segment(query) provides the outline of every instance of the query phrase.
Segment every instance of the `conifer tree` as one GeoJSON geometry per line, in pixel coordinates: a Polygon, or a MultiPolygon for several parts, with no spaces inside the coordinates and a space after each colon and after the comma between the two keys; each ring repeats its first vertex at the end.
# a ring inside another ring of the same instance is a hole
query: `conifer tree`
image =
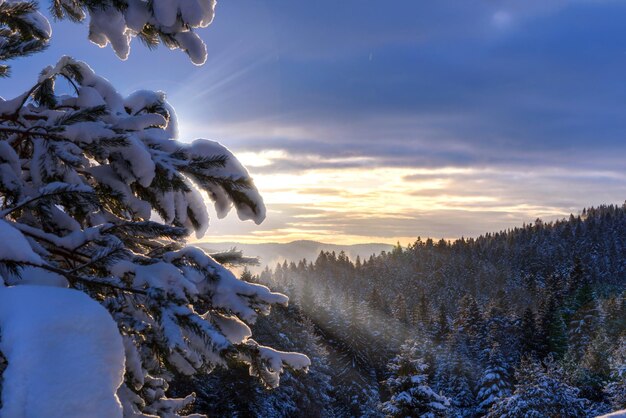
{"type": "Polygon", "coordinates": [[[509,418],[542,417],[547,416],[552,417],[573,418],[585,416],[584,399],[579,398],[577,389],[564,382],[562,369],[549,357],[546,361],[545,366],[536,360],[525,358],[516,371],[516,379],[518,383],[513,394],[496,402],[487,415],[490,418],[509,418]]]}
{"type": "Polygon", "coordinates": [[[451,366],[448,377],[448,385],[446,393],[451,399],[452,404],[459,409],[471,408],[475,402],[475,397],[472,388],[472,383],[470,375],[469,366],[461,355],[455,354],[451,360],[451,366]]]}
{"type": "Polygon", "coordinates": [[[368,294],[368,299],[367,301],[370,309],[375,312],[382,312],[384,303],[381,296],[380,292],[377,287],[373,287],[369,295],[368,294]]]}
{"type": "Polygon", "coordinates": [[[543,354],[546,355],[551,353],[561,358],[567,350],[567,330],[560,305],[554,290],[550,290],[540,308],[538,321],[539,323],[540,341],[543,354]]]}
{"type": "MultiPolygon", "coordinates": [[[[140,91],[124,97],[85,63],[64,56],[57,64],[44,69],[37,80],[18,97],[0,101],[0,237],[0,286],[40,285],[77,289],[105,307],[117,325],[125,355],[125,377],[117,393],[126,416],[175,416],[193,400],[193,394],[176,400],[167,397],[168,383],[175,374],[191,375],[233,362],[242,363],[267,386],[276,386],[285,365],[304,370],[310,365],[307,356],[274,350],[252,340],[250,325],[273,304],[286,304],[287,298],[263,286],[239,280],[219,262],[233,260],[222,255],[210,256],[198,248],[185,246],[186,237],[194,230],[200,238],[208,226],[207,210],[201,193],[207,193],[221,218],[234,206],[240,218],[260,223],[265,217],[265,207],[247,171],[226,148],[216,142],[200,139],[190,143],[178,142],[176,115],[162,92],[140,91]],[[61,81],[69,84],[73,94],[60,94],[57,89],[61,81]]],[[[183,49],[197,65],[205,61],[205,46],[192,29],[211,23],[215,1],[209,0],[150,2],[55,0],[51,10],[56,17],[80,21],[89,16],[89,39],[102,46],[110,42],[118,55],[126,58],[132,36],[151,46],[163,41],[168,47],[183,49]]],[[[0,58],[6,60],[41,50],[50,35],[50,26],[30,2],[4,2],[0,4],[0,58]]],[[[8,366],[16,353],[9,349],[8,366]]],[[[7,75],[8,67],[1,66],[0,75],[7,75]]]]}
{"type": "Polygon", "coordinates": [[[388,367],[391,376],[387,379],[383,383],[391,395],[390,399],[381,405],[382,412],[389,417],[423,417],[428,418],[445,417],[449,411],[449,400],[445,397],[436,393],[428,384],[427,366],[420,356],[420,350],[417,344],[403,346],[400,354],[393,358],[388,367]]]}
{"type": "Polygon", "coordinates": [[[576,359],[580,359],[591,341],[598,315],[595,298],[592,286],[588,277],[584,272],[578,261],[572,273],[572,290],[573,294],[570,309],[568,333],[569,347],[571,353],[573,353],[576,359]]]}
{"type": "Polygon", "coordinates": [[[454,325],[459,332],[473,339],[480,337],[482,333],[482,316],[479,305],[471,295],[464,295],[459,302],[459,307],[454,325]]]}
{"type": "Polygon", "coordinates": [[[502,355],[500,347],[498,343],[494,343],[489,353],[488,364],[481,377],[478,383],[478,393],[477,398],[479,410],[485,413],[501,398],[509,396],[511,392],[511,387],[509,373],[509,369],[502,355]]]}
{"type": "Polygon", "coordinates": [[[581,359],[577,361],[573,352],[568,355],[575,362],[576,374],[576,384],[581,390],[581,395],[588,399],[595,401],[602,401],[603,393],[603,386],[610,376],[611,370],[611,363],[610,365],[612,342],[607,338],[605,330],[600,329],[585,349],[581,359]]]}
{"type": "Polygon", "coordinates": [[[626,409],[626,336],[620,339],[616,348],[610,357],[611,371],[610,379],[605,388],[605,392],[607,393],[612,406],[616,409],[626,409]]]}
{"type": "Polygon", "coordinates": [[[286,417],[295,416],[328,417],[336,416],[335,401],[331,393],[333,388],[330,378],[325,349],[321,347],[311,322],[304,318],[299,318],[299,310],[292,305],[287,308],[280,307],[271,311],[270,315],[260,318],[255,327],[255,337],[266,344],[288,350],[307,352],[313,362],[308,374],[286,372],[282,378],[280,387],[269,391],[255,380],[248,377],[244,368],[220,369],[208,375],[197,376],[194,381],[194,389],[198,394],[198,399],[194,407],[195,411],[208,412],[210,416],[286,417]]]}
{"type": "Polygon", "coordinates": [[[463,340],[464,347],[467,348],[473,360],[477,360],[481,354],[481,348],[486,331],[485,326],[479,306],[475,299],[469,295],[464,295],[459,302],[459,308],[454,323],[455,338],[463,340]]]}
{"type": "Polygon", "coordinates": [[[447,352],[441,355],[437,360],[437,370],[435,376],[436,389],[449,398],[451,406],[454,408],[454,414],[458,416],[465,416],[468,409],[474,405],[475,401],[475,397],[473,391],[473,380],[471,374],[472,365],[468,355],[469,351],[464,339],[460,338],[458,334],[452,334],[447,343],[447,352]]]}
{"type": "Polygon", "coordinates": [[[438,316],[435,321],[432,325],[434,339],[436,342],[440,342],[444,341],[447,337],[450,331],[450,329],[447,312],[445,307],[442,303],[439,308],[438,316]]]}
{"type": "Polygon", "coordinates": [[[341,343],[344,354],[347,360],[346,364],[353,368],[364,368],[370,366],[367,339],[365,331],[361,328],[362,318],[362,311],[359,303],[355,298],[351,298],[347,303],[346,317],[341,332],[343,337],[341,343]]]}
{"type": "Polygon", "coordinates": [[[393,316],[399,321],[404,324],[408,323],[408,318],[409,318],[408,314],[406,301],[404,295],[400,292],[391,305],[393,306],[392,310],[393,316]]]}
{"type": "Polygon", "coordinates": [[[300,299],[300,306],[306,315],[311,318],[318,319],[312,280],[308,279],[305,279],[302,284],[300,299]]]}
{"type": "Polygon", "coordinates": [[[606,304],[606,312],[604,325],[608,336],[611,340],[617,340],[626,328],[626,291],[624,291],[620,294],[618,294],[613,297],[609,298],[606,304]]]}
{"type": "Polygon", "coordinates": [[[420,323],[423,327],[428,323],[429,315],[429,308],[426,296],[424,292],[421,292],[419,299],[419,304],[417,305],[415,310],[416,314],[415,323],[420,323]]]}
{"type": "Polygon", "coordinates": [[[521,355],[535,355],[539,350],[538,338],[539,338],[536,326],[535,314],[531,308],[527,307],[524,311],[520,325],[520,329],[521,355]]]}

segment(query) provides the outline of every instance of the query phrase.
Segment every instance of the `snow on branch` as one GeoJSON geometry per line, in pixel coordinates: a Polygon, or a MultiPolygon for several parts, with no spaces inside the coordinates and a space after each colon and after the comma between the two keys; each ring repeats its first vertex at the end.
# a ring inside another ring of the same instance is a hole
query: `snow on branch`
{"type": "MultiPolygon", "coordinates": [[[[16,1],[4,0],[0,2],[0,63],[9,60],[39,52],[45,48],[52,32],[48,21],[42,14],[38,12],[36,3],[32,1],[16,1]]],[[[4,64],[0,64],[0,77],[5,77],[9,75],[9,67],[4,64]]]]}
{"type": "Polygon", "coordinates": [[[259,377],[268,387],[274,388],[278,386],[279,382],[279,377],[285,366],[295,370],[307,371],[311,363],[307,356],[299,353],[289,352],[285,352],[261,345],[252,339],[248,339],[241,358],[249,365],[251,375],[259,377]]]}
{"type": "Polygon", "coordinates": [[[111,45],[118,57],[125,59],[129,56],[131,40],[136,37],[147,46],[152,48],[163,42],[169,49],[181,49],[188,55],[193,63],[197,65],[203,64],[207,57],[206,46],[194,30],[207,27],[214,19],[216,0],[155,0],[150,2],[141,0],[126,0],[111,2],[89,2],[78,0],[54,0],[51,9],[54,16],[60,19],[67,18],[74,21],[83,21],[89,15],[89,40],[101,47],[111,45]]]}
{"type": "MultiPolygon", "coordinates": [[[[215,259],[198,248],[184,246],[186,237],[193,231],[201,238],[208,226],[208,202],[212,202],[220,218],[234,208],[241,219],[262,223],[266,209],[250,175],[229,150],[217,142],[200,139],[187,143],[177,141],[176,115],[162,92],[139,91],[125,98],[107,81],[82,62],[63,56],[56,65],[45,68],[33,86],[15,99],[0,100],[0,237],[0,293],[5,286],[44,285],[50,287],[70,287],[83,292],[106,307],[121,334],[126,358],[126,377],[117,394],[126,416],[175,416],[195,398],[191,395],[175,399],[165,396],[171,377],[209,371],[236,358],[251,365],[251,372],[270,386],[276,386],[283,368],[306,369],[310,361],[303,355],[277,351],[254,343],[250,326],[274,304],[287,305],[288,298],[261,285],[241,281],[215,259]],[[58,78],[71,82],[75,93],[61,95],[55,90],[58,78]]],[[[54,4],[80,18],[80,10],[63,1],[54,4]]],[[[154,2],[159,19],[169,19],[171,11],[154,2]]],[[[188,3],[181,2],[175,20],[188,17],[188,3]]],[[[240,254],[217,254],[220,261],[242,259],[240,254]]]]}
{"type": "MultiPolygon", "coordinates": [[[[89,40],[102,48],[110,44],[119,58],[126,59],[130,51],[130,44],[133,38],[137,38],[150,49],[162,43],[170,49],[179,49],[185,52],[195,65],[201,65],[207,60],[207,49],[205,44],[194,30],[207,27],[214,19],[216,0],[157,0],[151,1],[135,0],[99,1],[73,0],[51,0],[50,11],[56,19],[68,19],[75,22],[81,22],[88,18],[89,40]]],[[[4,0],[0,2],[0,77],[8,77],[9,67],[5,61],[39,52],[46,48],[52,34],[50,23],[38,10],[37,3],[33,1],[4,0]]]]}

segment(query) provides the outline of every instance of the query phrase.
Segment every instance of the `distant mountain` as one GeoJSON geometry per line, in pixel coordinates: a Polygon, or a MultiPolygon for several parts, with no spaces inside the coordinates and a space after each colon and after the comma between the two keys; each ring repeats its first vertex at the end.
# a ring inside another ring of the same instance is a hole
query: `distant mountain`
{"type": "Polygon", "coordinates": [[[245,256],[252,256],[259,257],[260,261],[260,267],[250,269],[254,272],[258,272],[268,265],[272,268],[278,263],[286,260],[296,262],[303,259],[314,261],[321,251],[334,251],[338,253],[343,250],[349,258],[354,259],[358,256],[362,258],[369,258],[370,255],[374,254],[378,255],[381,251],[389,251],[394,247],[388,244],[376,243],[345,245],[328,244],[309,240],[301,240],[288,243],[272,243],[246,244],[233,242],[213,243],[203,243],[195,244],[210,252],[216,252],[225,251],[234,248],[243,251],[245,256]]]}

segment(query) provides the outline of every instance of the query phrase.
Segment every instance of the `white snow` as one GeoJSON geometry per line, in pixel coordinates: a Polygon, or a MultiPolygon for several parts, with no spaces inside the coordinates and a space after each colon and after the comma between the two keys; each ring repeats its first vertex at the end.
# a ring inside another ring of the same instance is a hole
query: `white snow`
{"type": "Polygon", "coordinates": [[[187,31],[189,32],[181,32],[175,35],[176,40],[178,41],[183,51],[188,54],[193,64],[197,65],[201,65],[205,63],[207,58],[207,52],[205,43],[202,40],[195,32],[187,31]]]}
{"type": "Polygon", "coordinates": [[[162,25],[167,26],[172,26],[176,23],[176,19],[178,11],[178,6],[177,1],[167,0],[154,0],[153,3],[154,16],[162,25]]]}
{"type": "Polygon", "coordinates": [[[615,411],[611,413],[597,417],[600,418],[626,418],[626,408],[625,410],[615,411]]]}
{"type": "Polygon", "coordinates": [[[30,266],[26,266],[20,269],[19,277],[5,277],[5,283],[8,285],[23,285],[27,284],[31,285],[48,286],[68,288],[69,284],[66,278],[60,275],[38,267],[30,266]]]}
{"type": "Polygon", "coordinates": [[[6,245],[0,246],[0,260],[29,263],[37,265],[43,264],[43,262],[38,254],[35,253],[22,233],[5,221],[0,220],[0,236],[5,243],[10,243],[10,245],[6,245]]]}
{"type": "Polygon", "coordinates": [[[242,321],[235,316],[227,316],[219,314],[213,315],[213,320],[221,331],[223,335],[225,335],[232,344],[239,344],[244,342],[251,337],[252,333],[251,329],[242,321]]]}
{"type": "Polygon", "coordinates": [[[44,39],[52,37],[52,30],[49,22],[44,15],[37,11],[38,12],[32,12],[27,14],[24,18],[24,20],[35,26],[40,33],[44,39]]]}
{"type": "Polygon", "coordinates": [[[23,285],[0,289],[0,349],[8,360],[8,366],[3,374],[2,407],[0,416],[14,418],[32,418],[44,416],[51,418],[98,417],[107,418],[122,417],[122,408],[116,395],[124,375],[124,347],[116,324],[105,309],[82,292],[60,288],[23,285]]]}
{"type": "Polygon", "coordinates": [[[137,348],[133,340],[128,336],[124,336],[123,340],[125,351],[126,363],[126,373],[130,376],[136,390],[141,389],[145,382],[145,378],[141,363],[141,358],[137,348]]]}
{"type": "MultiPolygon", "coordinates": [[[[245,343],[250,346],[258,349],[258,353],[261,361],[265,366],[264,370],[260,371],[265,382],[271,387],[275,388],[279,386],[280,375],[283,371],[283,366],[287,366],[295,370],[300,370],[307,371],[311,364],[310,359],[304,354],[293,352],[284,352],[265,346],[258,344],[254,339],[250,339],[245,343]]],[[[253,377],[257,372],[251,360],[244,357],[243,360],[251,364],[249,371],[253,377]]]]}
{"type": "MultiPolygon", "coordinates": [[[[201,65],[206,61],[206,45],[193,31],[193,29],[206,27],[213,21],[216,0],[153,0],[151,9],[146,1],[136,0],[130,0],[126,9],[122,12],[118,11],[111,5],[105,5],[100,8],[93,8],[89,10],[89,39],[101,47],[111,44],[116,54],[122,59],[126,59],[130,53],[130,41],[148,24],[164,33],[171,35],[179,42],[181,49],[187,53],[194,64],[201,65]]],[[[59,1],[72,7],[71,1],[65,0],[59,1]]]]}
{"type": "MultiPolygon", "coordinates": [[[[197,139],[186,147],[186,151],[195,156],[206,157],[213,157],[217,155],[222,155],[227,158],[224,167],[214,170],[216,172],[206,173],[220,177],[234,180],[249,177],[248,172],[227,148],[217,142],[205,139],[197,139]]],[[[260,224],[265,219],[266,213],[262,198],[256,189],[241,190],[248,196],[248,198],[257,204],[256,212],[249,207],[245,206],[237,206],[237,212],[240,220],[253,220],[256,224],[260,224]]],[[[232,201],[227,196],[224,190],[219,186],[215,185],[211,190],[210,198],[214,201],[218,217],[222,218],[227,215],[232,205],[232,201]]]]}

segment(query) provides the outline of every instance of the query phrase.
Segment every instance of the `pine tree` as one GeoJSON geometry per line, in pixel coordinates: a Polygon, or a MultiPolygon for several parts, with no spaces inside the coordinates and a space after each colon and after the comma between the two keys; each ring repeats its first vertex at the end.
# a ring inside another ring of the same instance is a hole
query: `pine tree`
{"type": "Polygon", "coordinates": [[[556,355],[558,357],[562,357],[567,351],[568,347],[567,328],[561,311],[557,310],[554,314],[552,321],[548,323],[547,331],[548,339],[548,353],[556,355]]]}
{"type": "Polygon", "coordinates": [[[436,389],[449,398],[451,406],[454,410],[455,416],[465,416],[470,408],[475,404],[475,397],[473,392],[472,365],[469,356],[469,350],[464,339],[457,334],[453,334],[449,338],[447,345],[448,352],[441,354],[437,360],[437,369],[435,375],[436,389]]]}
{"type": "Polygon", "coordinates": [[[626,291],[624,291],[620,294],[618,294],[611,298],[607,302],[605,325],[607,335],[610,339],[615,340],[620,337],[620,334],[623,334],[626,329],[626,291]]]}
{"type": "Polygon", "coordinates": [[[383,305],[384,305],[382,297],[377,287],[373,287],[368,297],[367,301],[369,308],[373,311],[377,313],[382,313],[383,309],[383,305]]]}
{"type": "Polygon", "coordinates": [[[310,318],[319,319],[316,307],[312,280],[308,279],[305,279],[302,284],[300,299],[300,305],[305,314],[309,316],[310,318]]]}
{"type": "Polygon", "coordinates": [[[584,353],[585,349],[590,343],[593,336],[592,332],[595,327],[595,323],[597,319],[597,313],[596,302],[592,286],[588,277],[584,272],[578,260],[572,274],[572,285],[573,298],[570,308],[568,335],[570,350],[574,355],[576,359],[580,359],[584,353]]]}
{"type": "MultiPolygon", "coordinates": [[[[455,338],[463,341],[463,346],[467,348],[468,352],[468,356],[473,362],[477,362],[481,354],[487,331],[485,324],[483,320],[481,311],[475,299],[469,295],[464,295],[459,302],[459,308],[454,323],[455,338]]],[[[498,338],[494,333],[491,338],[498,338]]]]}
{"type": "Polygon", "coordinates": [[[610,357],[611,371],[610,380],[605,387],[605,391],[611,404],[616,410],[621,409],[626,409],[626,335],[620,339],[616,348],[610,357]]]}
{"type": "MultiPolygon", "coordinates": [[[[185,238],[193,231],[202,237],[208,225],[207,209],[200,193],[207,192],[220,218],[234,206],[240,218],[260,223],[265,217],[264,205],[248,173],[226,148],[215,142],[200,139],[188,144],[176,141],[177,125],[174,112],[161,92],[139,91],[125,98],[84,63],[65,56],[55,65],[44,69],[33,86],[14,99],[0,101],[0,236],[14,239],[0,243],[0,285],[15,286],[34,284],[74,288],[102,304],[116,322],[126,351],[126,376],[117,394],[127,415],[156,414],[174,417],[193,400],[193,394],[175,400],[167,397],[168,383],[175,374],[191,375],[233,362],[242,363],[267,386],[277,386],[284,365],[305,370],[310,362],[306,356],[274,350],[252,340],[250,326],[260,314],[268,314],[271,304],[286,304],[287,298],[262,286],[239,280],[219,262],[234,262],[223,255],[210,256],[198,248],[185,246],[185,238]],[[74,93],[61,95],[56,90],[60,79],[69,83],[74,93]]],[[[213,18],[214,1],[168,3],[167,10],[157,10],[145,2],[91,2],[59,0],[52,3],[54,16],[80,21],[90,16],[90,40],[102,46],[110,42],[118,55],[126,57],[132,35],[154,47],[160,40],[169,47],[184,49],[196,64],[205,61],[204,45],[192,28],[207,26],[213,18]],[[128,17],[133,13],[143,16],[139,27],[128,17]]],[[[42,50],[50,34],[48,22],[36,10],[33,2],[1,2],[0,58],[4,60],[42,50]]],[[[0,75],[7,75],[8,67],[1,66],[0,75]]]]}
{"type": "Polygon", "coordinates": [[[498,343],[494,343],[489,353],[488,364],[481,377],[478,384],[479,388],[477,398],[479,409],[484,413],[488,411],[498,400],[511,394],[511,387],[509,373],[509,368],[502,355],[500,347],[498,343]]]}
{"type": "Polygon", "coordinates": [[[454,324],[458,331],[464,335],[472,339],[476,339],[483,335],[482,330],[483,325],[482,322],[482,316],[479,305],[471,295],[464,295],[460,301],[456,319],[454,324]]]}
{"type": "Polygon", "coordinates": [[[520,325],[520,331],[521,355],[534,355],[539,351],[538,336],[538,332],[536,326],[535,314],[531,308],[527,307],[524,312],[522,318],[520,325]]]}
{"type": "Polygon", "coordinates": [[[416,310],[417,316],[415,323],[418,323],[424,326],[428,323],[429,317],[429,308],[427,300],[425,293],[421,293],[419,300],[419,304],[416,306],[416,310]]]}
{"type": "Polygon", "coordinates": [[[388,366],[391,376],[387,379],[383,383],[391,395],[389,400],[383,403],[380,407],[387,417],[423,417],[430,418],[447,416],[449,400],[445,397],[436,393],[428,384],[427,366],[420,356],[418,344],[402,346],[402,352],[392,359],[388,366]]]}
{"type": "Polygon", "coordinates": [[[612,343],[608,338],[604,330],[600,329],[593,340],[587,346],[582,357],[579,361],[573,360],[576,362],[577,376],[576,386],[581,389],[581,395],[588,399],[595,401],[601,401],[603,396],[603,386],[610,376],[611,370],[611,366],[610,362],[612,343]]]}
{"type": "Polygon", "coordinates": [[[516,379],[518,383],[512,396],[499,399],[491,409],[486,417],[495,418],[555,417],[568,418],[585,417],[584,400],[578,397],[578,389],[568,385],[563,381],[562,371],[552,360],[548,359],[545,366],[536,360],[525,358],[516,371],[516,379]]]}
{"type": "Polygon", "coordinates": [[[369,354],[369,347],[367,337],[365,331],[361,325],[363,323],[362,312],[360,308],[360,304],[356,298],[351,298],[347,303],[346,315],[344,325],[341,330],[341,334],[342,338],[341,343],[343,354],[347,361],[346,362],[349,368],[365,368],[370,367],[369,354]]]}
{"type": "Polygon", "coordinates": [[[449,374],[447,391],[445,392],[451,399],[452,404],[456,407],[462,410],[473,406],[475,402],[475,397],[472,388],[472,383],[468,365],[465,358],[458,354],[453,356],[451,368],[449,374]]]}
{"type": "Polygon", "coordinates": [[[581,259],[575,256],[572,268],[568,276],[567,281],[567,288],[569,294],[573,294],[577,292],[583,286],[588,283],[588,277],[585,273],[581,259]]]}
{"type": "MultiPolygon", "coordinates": [[[[337,346],[338,353],[332,366],[335,371],[335,381],[340,388],[338,398],[345,408],[343,412],[344,416],[363,416],[378,403],[377,382],[376,377],[375,364],[371,359],[372,354],[380,354],[371,352],[372,347],[369,341],[368,334],[364,327],[363,313],[359,301],[353,297],[345,302],[346,308],[341,315],[341,322],[334,327],[334,342],[337,346]]],[[[339,316],[340,309],[336,307],[331,310],[335,316],[339,316]]]]}
{"type": "Polygon", "coordinates": [[[432,324],[434,340],[437,342],[441,342],[446,339],[450,331],[450,329],[447,312],[445,307],[442,303],[439,308],[438,316],[435,322],[432,324]]]}
{"type": "Polygon", "coordinates": [[[567,329],[559,303],[553,289],[548,294],[542,305],[538,316],[539,330],[541,337],[542,354],[546,355],[551,353],[561,358],[567,351],[567,329]]]}

